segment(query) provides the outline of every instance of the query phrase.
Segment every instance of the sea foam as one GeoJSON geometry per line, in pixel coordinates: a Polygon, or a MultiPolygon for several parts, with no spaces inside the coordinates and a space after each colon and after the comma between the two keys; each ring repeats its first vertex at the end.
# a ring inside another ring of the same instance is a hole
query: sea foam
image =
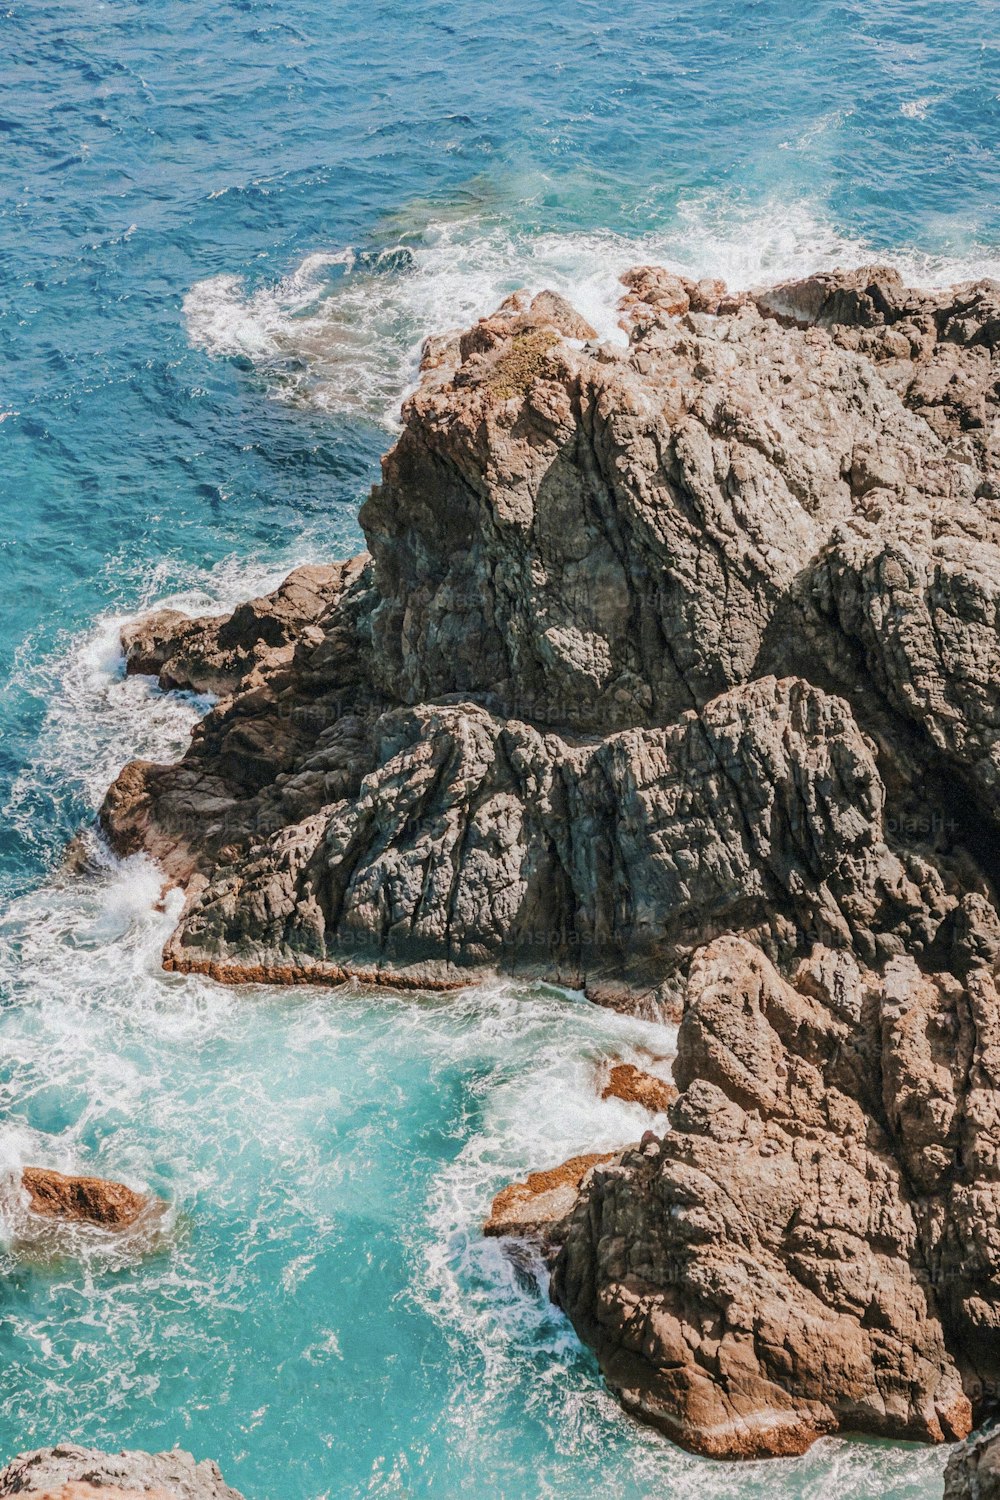
{"type": "Polygon", "coordinates": [[[1000,255],[976,245],[950,256],[881,248],[843,233],[810,204],[774,202],[754,209],[713,194],[683,199],[669,228],[636,237],[607,232],[526,233],[477,218],[432,220],[377,259],[348,249],[310,255],[279,281],[250,288],[240,275],[224,274],[196,283],[183,301],[189,339],[210,354],[248,361],[278,399],[309,403],[325,411],[361,413],[391,429],[398,421],[399,402],[415,380],[421,343],[428,334],[462,326],[492,311],[515,288],[552,289],[566,296],[604,338],[623,343],[617,312],[621,272],[637,263],[656,262],[691,277],[720,276],[736,290],[829,268],[876,262],[895,265],[912,284],[938,285],[983,276],[1000,276],[1000,255]]]}
{"type": "MultiPolygon", "coordinates": [[[[119,861],[94,841],[84,874],[58,874],[9,906],[0,927],[0,1106],[0,1174],[9,1184],[25,1162],[121,1178],[163,1196],[172,1210],[153,1255],[78,1234],[48,1260],[24,1259],[0,1223],[0,1273],[6,1275],[5,1344],[21,1375],[0,1393],[0,1430],[25,1435],[43,1388],[52,1434],[112,1446],[168,1447],[177,1440],[282,1478],[283,1492],[300,1496],[468,1492],[469,1476],[488,1474],[495,1494],[543,1496],[574,1500],[600,1487],[629,1500],[665,1493],[710,1500],[818,1500],[834,1486],[844,1499],[933,1495],[944,1454],[830,1441],[790,1464],[732,1467],[695,1460],[629,1420],[603,1387],[593,1361],[549,1299],[545,1271],[531,1251],[481,1237],[492,1195],[506,1182],[585,1150],[612,1149],[668,1122],[600,1092],[608,1063],[621,1058],[668,1076],[673,1028],[602,1009],[561,990],[498,981],[445,996],[231,987],[161,970],[160,953],[182,903],[144,856],[119,861]],[[432,1454],[412,1434],[433,1429],[443,1440],[432,1454]]],[[[94,807],[107,777],[135,752],[178,753],[202,704],[122,676],[116,620],[108,619],[64,650],[51,672],[44,775],[77,777],[94,807]]],[[[199,575],[172,602],[197,611],[268,581],[256,568],[241,586],[237,568],[199,575]]]]}

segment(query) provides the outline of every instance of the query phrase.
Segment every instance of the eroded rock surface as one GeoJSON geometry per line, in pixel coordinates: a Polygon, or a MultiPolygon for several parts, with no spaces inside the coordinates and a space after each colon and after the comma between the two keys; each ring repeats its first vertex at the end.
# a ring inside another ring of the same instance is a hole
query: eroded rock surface
{"type": "Polygon", "coordinates": [[[614,1158],[615,1153],[592,1153],[571,1158],[556,1167],[529,1174],[526,1181],[509,1184],[495,1196],[483,1232],[488,1237],[515,1237],[536,1240],[548,1254],[562,1242],[570,1215],[576,1206],[580,1192],[595,1167],[614,1158]]]}
{"type": "Polygon", "coordinates": [[[1000,1500],[1000,1434],[994,1429],[972,1436],[955,1450],[949,1458],[945,1471],[944,1500],[1000,1500]]]}
{"type": "Polygon", "coordinates": [[[861,970],[848,952],[817,951],[788,982],[747,940],[729,936],[702,949],[692,968],[674,1072],[680,1091],[669,1130],[655,1153],[628,1153],[619,1166],[600,1170],[577,1212],[556,1270],[556,1295],[600,1355],[606,1374],[627,1405],[696,1451],[722,1455],[799,1452],[818,1435],[844,1428],[940,1442],[967,1434],[973,1412],[963,1384],[974,1390],[996,1357],[1000,1312],[990,1293],[997,1262],[1000,1012],[993,976],[983,970],[964,984],[952,977],[922,975],[911,958],[894,958],[879,977],[861,970]]]}
{"type": "Polygon", "coordinates": [[[50,1169],[24,1167],[21,1176],[21,1189],[27,1194],[29,1211],[34,1214],[71,1223],[87,1223],[113,1230],[122,1230],[131,1227],[151,1205],[151,1198],[117,1182],[87,1176],[69,1176],[50,1169]]]}
{"type": "Polygon", "coordinates": [[[134,1450],[113,1455],[75,1445],[65,1444],[17,1456],[0,1471],[0,1496],[22,1495],[33,1500],[85,1500],[92,1495],[105,1500],[243,1500],[239,1493],[226,1485],[217,1465],[208,1459],[197,1463],[191,1454],[178,1449],[154,1455],[134,1450]]]}
{"type": "Polygon", "coordinates": [[[366,980],[447,987],[499,970],[554,979],[652,1015],[684,1012],[672,1129],[663,1142],[593,1171],[558,1265],[556,1290],[627,1406],[705,1453],[797,1452],[819,1433],[853,1429],[939,1441],[963,1434],[1000,1374],[996,1021],[1000,546],[1000,289],[991,282],[916,293],[883,268],[827,275],[749,295],[642,266],[624,277],[628,348],[602,344],[560,297],[517,295],[472,329],[430,340],[401,434],[361,515],[370,554],[303,575],[224,620],[153,619],[128,636],[129,668],[220,696],[179,766],[129,765],[110,791],[101,820],[118,849],[149,849],[189,897],[164,962],[229,980],[366,980]]]}
{"type": "Polygon", "coordinates": [[[672,1084],[629,1063],[620,1063],[611,1067],[608,1078],[602,1089],[601,1099],[618,1098],[625,1102],[636,1103],[654,1114],[666,1111],[677,1096],[677,1090],[672,1084]]]}

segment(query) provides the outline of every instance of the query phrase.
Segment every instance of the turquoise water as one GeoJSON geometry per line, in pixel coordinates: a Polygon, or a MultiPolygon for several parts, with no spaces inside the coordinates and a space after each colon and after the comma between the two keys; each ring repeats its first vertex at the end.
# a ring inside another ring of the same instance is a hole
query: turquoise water
{"type": "Polygon", "coordinates": [[[595,1088],[602,1059],[669,1054],[670,1033],[590,1008],[573,996],[496,987],[442,999],[226,989],[161,973],[157,953],[172,919],[157,909],[158,879],[141,861],[70,880],[58,874],[61,851],[127,757],[178,755],[201,707],[121,676],[116,623],[155,600],[218,609],[278,578],[294,561],[348,555],[359,543],[356,513],[387,443],[423,334],[486,311],[515,285],[555,285],[612,335],[616,269],[649,257],[740,283],[878,255],[927,280],[1000,272],[1000,5],[959,0],[625,4],[397,0],[363,8],[313,0],[9,1],[0,12],[0,577],[0,1167],[30,1161],[124,1177],[167,1196],[172,1215],[157,1253],[139,1260],[84,1242],[48,1265],[7,1254],[0,1283],[0,1455],[59,1438],[158,1448],[176,1442],[217,1459],[250,1500],[427,1495],[694,1497],[930,1496],[939,1492],[940,1453],[830,1441],[795,1463],[746,1468],[701,1464],[630,1424],[603,1392],[591,1361],[546,1299],[540,1273],[477,1235],[492,1192],[513,1174],[636,1136],[647,1121],[595,1088]]]}

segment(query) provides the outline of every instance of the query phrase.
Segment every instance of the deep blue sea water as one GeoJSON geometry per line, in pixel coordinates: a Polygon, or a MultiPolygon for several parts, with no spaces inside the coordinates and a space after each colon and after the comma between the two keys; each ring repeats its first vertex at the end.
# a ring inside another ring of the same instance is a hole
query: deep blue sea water
{"type": "Polygon", "coordinates": [[[933,281],[1000,272],[1000,6],[993,0],[715,0],[598,5],[589,0],[404,0],[347,7],[339,0],[11,0],[0,13],[0,1165],[31,1161],[125,1177],[167,1195],[174,1215],[165,1246],[147,1260],[116,1259],[93,1245],[45,1267],[7,1255],[0,1284],[0,1456],[60,1438],[211,1454],[251,1500],[368,1496],[630,1497],[928,1497],[940,1492],[941,1453],[828,1441],[797,1462],[745,1468],[699,1463],[625,1420],[536,1278],[477,1233],[492,1192],[511,1175],[634,1136],[647,1122],[594,1089],[602,1058],[669,1054],[670,1034],[555,993],[498,986],[443,999],[230,989],[162,974],[157,955],[172,918],[155,910],[159,881],[140,861],[71,880],[59,874],[61,851],[128,757],[178,755],[200,707],[121,676],[116,622],[156,600],[218,609],[278,578],[295,561],[348,555],[360,544],[356,513],[385,447],[423,335],[487,311],[516,285],[555,285],[612,334],[616,270],[652,257],[738,284],[876,256],[933,281]]]}

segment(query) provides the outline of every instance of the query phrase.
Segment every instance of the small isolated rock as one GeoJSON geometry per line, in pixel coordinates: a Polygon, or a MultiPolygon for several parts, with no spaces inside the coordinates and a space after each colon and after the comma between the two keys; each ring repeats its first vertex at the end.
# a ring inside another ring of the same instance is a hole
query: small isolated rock
{"type": "Polygon", "coordinates": [[[136,1192],[123,1184],[94,1177],[70,1176],[45,1168],[25,1167],[22,1174],[22,1186],[29,1196],[29,1208],[32,1213],[69,1222],[85,1222],[113,1230],[129,1228],[151,1204],[151,1197],[136,1192]]]}
{"type": "Polygon", "coordinates": [[[574,1209],[580,1189],[595,1166],[615,1158],[616,1152],[579,1155],[569,1159],[557,1167],[530,1174],[525,1182],[510,1183],[494,1197],[489,1217],[484,1226],[484,1234],[489,1237],[511,1236],[540,1239],[547,1244],[551,1243],[560,1225],[574,1209]]]}
{"type": "Polygon", "coordinates": [[[612,1067],[607,1083],[601,1093],[601,1099],[617,1098],[629,1103],[636,1103],[653,1112],[664,1112],[677,1097],[678,1092],[675,1086],[650,1073],[641,1070],[632,1064],[623,1063],[612,1067]]]}
{"type": "Polygon", "coordinates": [[[957,1446],[947,1462],[944,1478],[944,1500],[1000,1500],[1000,1429],[975,1434],[957,1446]]]}
{"type": "Polygon", "coordinates": [[[0,1496],[20,1495],[32,1500],[88,1500],[92,1495],[104,1500],[244,1500],[240,1493],[226,1485],[216,1464],[210,1460],[196,1462],[191,1454],[178,1449],[154,1455],[135,1450],[113,1455],[80,1446],[65,1444],[20,1455],[0,1471],[0,1496]]]}

